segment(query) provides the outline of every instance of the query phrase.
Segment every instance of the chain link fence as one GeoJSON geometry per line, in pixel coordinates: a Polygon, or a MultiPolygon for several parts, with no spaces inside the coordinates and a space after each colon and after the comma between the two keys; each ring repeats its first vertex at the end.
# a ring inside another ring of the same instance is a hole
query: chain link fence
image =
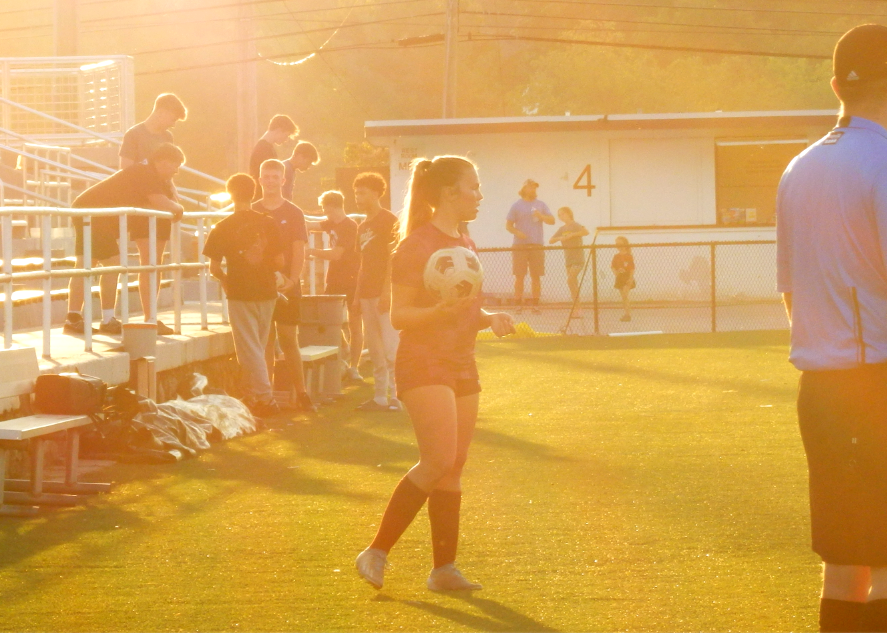
{"type": "Polygon", "coordinates": [[[739,242],[638,243],[630,246],[635,265],[635,286],[628,294],[629,303],[626,311],[620,290],[615,287],[616,276],[611,266],[618,249],[612,245],[583,246],[583,266],[571,269],[566,266],[566,249],[562,247],[539,248],[543,252],[545,275],[541,276],[538,302],[533,300],[532,280],[528,274],[524,279],[523,302],[516,302],[516,278],[513,272],[514,248],[483,248],[478,251],[485,272],[484,290],[487,306],[511,313],[517,322],[537,333],[590,335],[599,334],[628,334],[644,332],[684,333],[751,330],[788,329],[788,323],[776,286],[776,250],[774,241],[739,242]],[[572,297],[571,276],[578,288],[578,298],[572,297]]]}

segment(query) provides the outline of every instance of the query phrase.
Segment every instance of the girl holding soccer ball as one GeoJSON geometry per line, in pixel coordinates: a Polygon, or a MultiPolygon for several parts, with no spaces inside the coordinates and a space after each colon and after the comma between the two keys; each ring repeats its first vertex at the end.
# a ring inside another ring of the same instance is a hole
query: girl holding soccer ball
{"type": "Polygon", "coordinates": [[[431,591],[481,589],[480,585],[465,579],[455,566],[461,498],[461,472],[466,460],[478,412],[480,385],[474,354],[476,332],[489,327],[499,337],[515,332],[512,318],[504,313],[489,313],[481,309],[481,296],[471,296],[455,301],[444,301],[424,285],[423,274],[428,260],[439,250],[460,247],[476,250],[472,240],[459,231],[459,224],[475,220],[482,197],[475,165],[464,157],[440,156],[432,160],[418,159],[413,162],[405,209],[401,217],[400,240],[392,259],[392,325],[402,332],[395,365],[398,398],[403,402],[411,418],[421,457],[395,488],[373,542],[355,560],[359,575],[377,588],[381,588],[387,555],[427,500],[431,528],[434,566],[426,583],[431,591]]]}

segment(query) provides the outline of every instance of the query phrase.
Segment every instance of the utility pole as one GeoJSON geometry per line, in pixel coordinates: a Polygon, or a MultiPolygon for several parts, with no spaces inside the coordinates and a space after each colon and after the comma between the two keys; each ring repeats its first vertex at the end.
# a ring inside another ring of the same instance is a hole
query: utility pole
{"type": "Polygon", "coordinates": [[[55,56],[72,56],[77,55],[78,39],[77,0],[55,0],[54,11],[54,30],[55,56]]]}
{"type": "Polygon", "coordinates": [[[254,36],[254,25],[251,0],[240,0],[238,11],[238,38],[241,42],[240,47],[240,56],[241,62],[238,66],[236,99],[237,107],[237,169],[247,171],[251,152],[258,137],[257,132],[257,83],[256,46],[254,36]]]}
{"type": "Polygon", "coordinates": [[[445,44],[445,79],[443,95],[443,118],[455,118],[456,102],[457,58],[457,52],[459,21],[459,0],[447,0],[447,10],[445,44]]]}

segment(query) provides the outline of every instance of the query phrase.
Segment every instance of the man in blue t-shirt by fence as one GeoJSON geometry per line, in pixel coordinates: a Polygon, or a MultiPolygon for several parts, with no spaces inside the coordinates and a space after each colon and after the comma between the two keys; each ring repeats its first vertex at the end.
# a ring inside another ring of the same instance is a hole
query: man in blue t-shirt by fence
{"type": "Polygon", "coordinates": [[[538,183],[528,178],[519,192],[520,199],[513,204],[507,216],[506,230],[514,235],[513,246],[513,274],[515,278],[515,302],[519,314],[523,302],[524,280],[528,270],[531,278],[531,291],[532,297],[528,302],[534,313],[539,313],[539,300],[541,293],[541,278],[545,273],[543,243],[543,223],[553,225],[555,221],[554,217],[547,205],[536,197],[538,183]]]}

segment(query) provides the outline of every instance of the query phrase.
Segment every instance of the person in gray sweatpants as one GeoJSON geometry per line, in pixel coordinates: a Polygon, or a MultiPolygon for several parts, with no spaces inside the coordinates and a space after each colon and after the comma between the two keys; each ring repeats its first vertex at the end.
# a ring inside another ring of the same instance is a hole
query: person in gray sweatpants
{"type": "Polygon", "coordinates": [[[278,236],[277,224],[272,217],[251,209],[251,201],[255,193],[255,183],[248,174],[235,174],[228,179],[226,186],[234,204],[233,214],[219,222],[208,235],[203,254],[210,259],[210,273],[220,281],[228,299],[229,315],[237,358],[243,372],[246,394],[244,401],[258,418],[278,414],[280,410],[273,397],[265,359],[265,349],[279,290],[276,283],[276,273],[283,265],[283,248],[278,236]]]}

